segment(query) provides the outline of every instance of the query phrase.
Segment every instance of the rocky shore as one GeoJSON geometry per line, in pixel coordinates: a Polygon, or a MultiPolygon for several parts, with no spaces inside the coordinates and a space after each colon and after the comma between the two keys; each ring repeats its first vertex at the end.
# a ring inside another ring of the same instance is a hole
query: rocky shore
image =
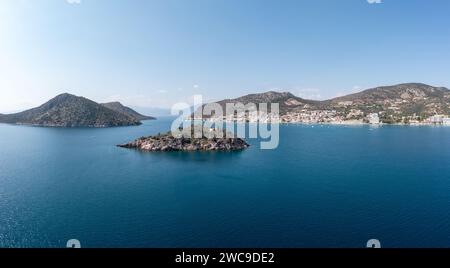
{"type": "Polygon", "coordinates": [[[175,137],[170,133],[160,134],[155,136],[143,137],[126,144],[116,145],[119,147],[136,149],[144,151],[236,151],[248,148],[250,145],[246,143],[243,139],[237,138],[215,138],[207,138],[204,136],[201,138],[181,137],[175,137]]]}

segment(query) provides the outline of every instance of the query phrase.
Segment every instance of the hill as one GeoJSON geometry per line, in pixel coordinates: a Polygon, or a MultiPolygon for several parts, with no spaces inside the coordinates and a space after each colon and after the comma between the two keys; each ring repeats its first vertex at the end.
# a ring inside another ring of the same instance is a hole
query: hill
{"type": "Polygon", "coordinates": [[[154,117],[143,115],[130,108],[123,105],[119,102],[111,102],[107,103],[102,103],[101,105],[105,107],[115,111],[126,115],[134,118],[139,121],[146,120],[155,120],[156,118],[154,117]]]}
{"type": "MultiPolygon", "coordinates": [[[[270,92],[251,94],[236,98],[232,99],[228,99],[222,100],[216,103],[220,104],[225,114],[226,111],[226,103],[240,103],[244,104],[253,103],[259,106],[260,103],[279,103],[280,114],[285,114],[294,110],[298,107],[315,107],[320,105],[320,101],[302,99],[302,98],[296,96],[289,92],[282,92],[268,91],[270,92]]],[[[270,112],[270,105],[267,107],[270,112]]]]}
{"type": "Polygon", "coordinates": [[[226,103],[235,103],[240,102],[244,104],[251,103],[279,103],[281,116],[285,116],[286,121],[294,120],[310,122],[322,122],[356,120],[364,120],[366,116],[372,113],[378,113],[382,121],[386,123],[397,123],[413,121],[422,121],[431,116],[436,115],[450,115],[450,90],[443,87],[435,87],[419,83],[408,83],[396,85],[372,88],[357,93],[322,101],[308,100],[300,98],[288,92],[276,92],[270,91],[265,93],[251,94],[239,98],[222,100],[218,102],[224,109],[226,103]]]}
{"type": "Polygon", "coordinates": [[[23,112],[0,116],[0,123],[22,124],[51,127],[110,127],[121,126],[140,125],[140,121],[135,118],[108,108],[86,98],[65,93],[57,96],[40,106],[23,112]]]}
{"type": "Polygon", "coordinates": [[[450,90],[443,87],[435,87],[418,83],[410,83],[391,86],[378,87],[365,90],[361,92],[333,99],[327,102],[327,106],[332,109],[336,109],[339,111],[344,111],[350,109],[358,109],[365,113],[380,113],[386,117],[392,117],[396,118],[412,116],[427,117],[438,114],[450,114],[450,90]]]}

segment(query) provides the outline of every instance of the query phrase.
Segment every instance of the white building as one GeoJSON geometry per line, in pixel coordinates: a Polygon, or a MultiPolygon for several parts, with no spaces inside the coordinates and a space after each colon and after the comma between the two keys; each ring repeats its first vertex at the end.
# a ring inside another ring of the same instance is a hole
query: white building
{"type": "Polygon", "coordinates": [[[378,113],[371,113],[373,114],[369,114],[367,117],[368,120],[370,124],[379,124],[380,122],[379,116],[378,113]]]}
{"type": "Polygon", "coordinates": [[[436,116],[432,116],[429,118],[429,122],[435,124],[443,124],[444,116],[440,115],[434,115],[436,116]]]}
{"type": "Polygon", "coordinates": [[[445,117],[444,119],[443,117],[443,124],[446,125],[450,125],[450,118],[449,117],[445,117]]]}

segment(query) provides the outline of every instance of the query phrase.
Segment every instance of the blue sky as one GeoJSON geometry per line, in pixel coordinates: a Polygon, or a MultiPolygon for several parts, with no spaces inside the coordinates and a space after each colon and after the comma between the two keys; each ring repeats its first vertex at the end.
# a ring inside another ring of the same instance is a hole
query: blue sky
{"type": "Polygon", "coordinates": [[[206,100],[215,100],[271,90],[288,91],[305,98],[325,99],[375,86],[409,82],[421,82],[450,88],[450,0],[385,0],[380,4],[369,4],[367,0],[111,0],[0,0],[0,112],[11,112],[35,106],[62,92],[68,92],[98,101],[118,100],[135,107],[170,107],[173,103],[190,100],[193,94],[202,94],[206,100]]]}

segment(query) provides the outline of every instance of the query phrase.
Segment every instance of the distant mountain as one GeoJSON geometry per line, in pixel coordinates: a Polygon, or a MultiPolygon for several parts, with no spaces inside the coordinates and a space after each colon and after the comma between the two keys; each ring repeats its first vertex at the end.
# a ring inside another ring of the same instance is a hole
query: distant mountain
{"type": "Polygon", "coordinates": [[[134,118],[139,121],[146,120],[155,120],[156,118],[154,117],[143,115],[128,107],[124,106],[119,102],[111,102],[107,103],[102,103],[101,105],[105,107],[115,111],[129,116],[134,118]]]}
{"type": "Polygon", "coordinates": [[[435,87],[428,85],[417,83],[408,83],[391,86],[384,86],[365,90],[361,92],[323,101],[306,100],[298,97],[288,92],[275,92],[271,91],[264,93],[247,95],[239,98],[222,100],[218,102],[223,108],[228,103],[235,103],[240,102],[244,104],[251,103],[279,103],[280,107],[280,115],[285,115],[291,113],[307,113],[311,114],[315,111],[331,111],[341,118],[352,119],[362,119],[370,113],[379,113],[381,118],[386,122],[399,122],[406,119],[404,118],[422,120],[430,116],[441,114],[450,115],[450,90],[444,87],[435,87]]]}
{"type": "Polygon", "coordinates": [[[0,116],[0,123],[24,124],[37,126],[58,127],[107,127],[124,126],[137,125],[141,124],[139,120],[133,117],[120,112],[115,111],[83,97],[80,97],[65,93],[57,96],[39,107],[18,113],[0,116]]]}
{"type": "Polygon", "coordinates": [[[169,108],[164,108],[146,107],[142,107],[132,106],[131,108],[140,113],[145,114],[149,114],[153,116],[154,117],[171,116],[171,109],[169,108]]]}

